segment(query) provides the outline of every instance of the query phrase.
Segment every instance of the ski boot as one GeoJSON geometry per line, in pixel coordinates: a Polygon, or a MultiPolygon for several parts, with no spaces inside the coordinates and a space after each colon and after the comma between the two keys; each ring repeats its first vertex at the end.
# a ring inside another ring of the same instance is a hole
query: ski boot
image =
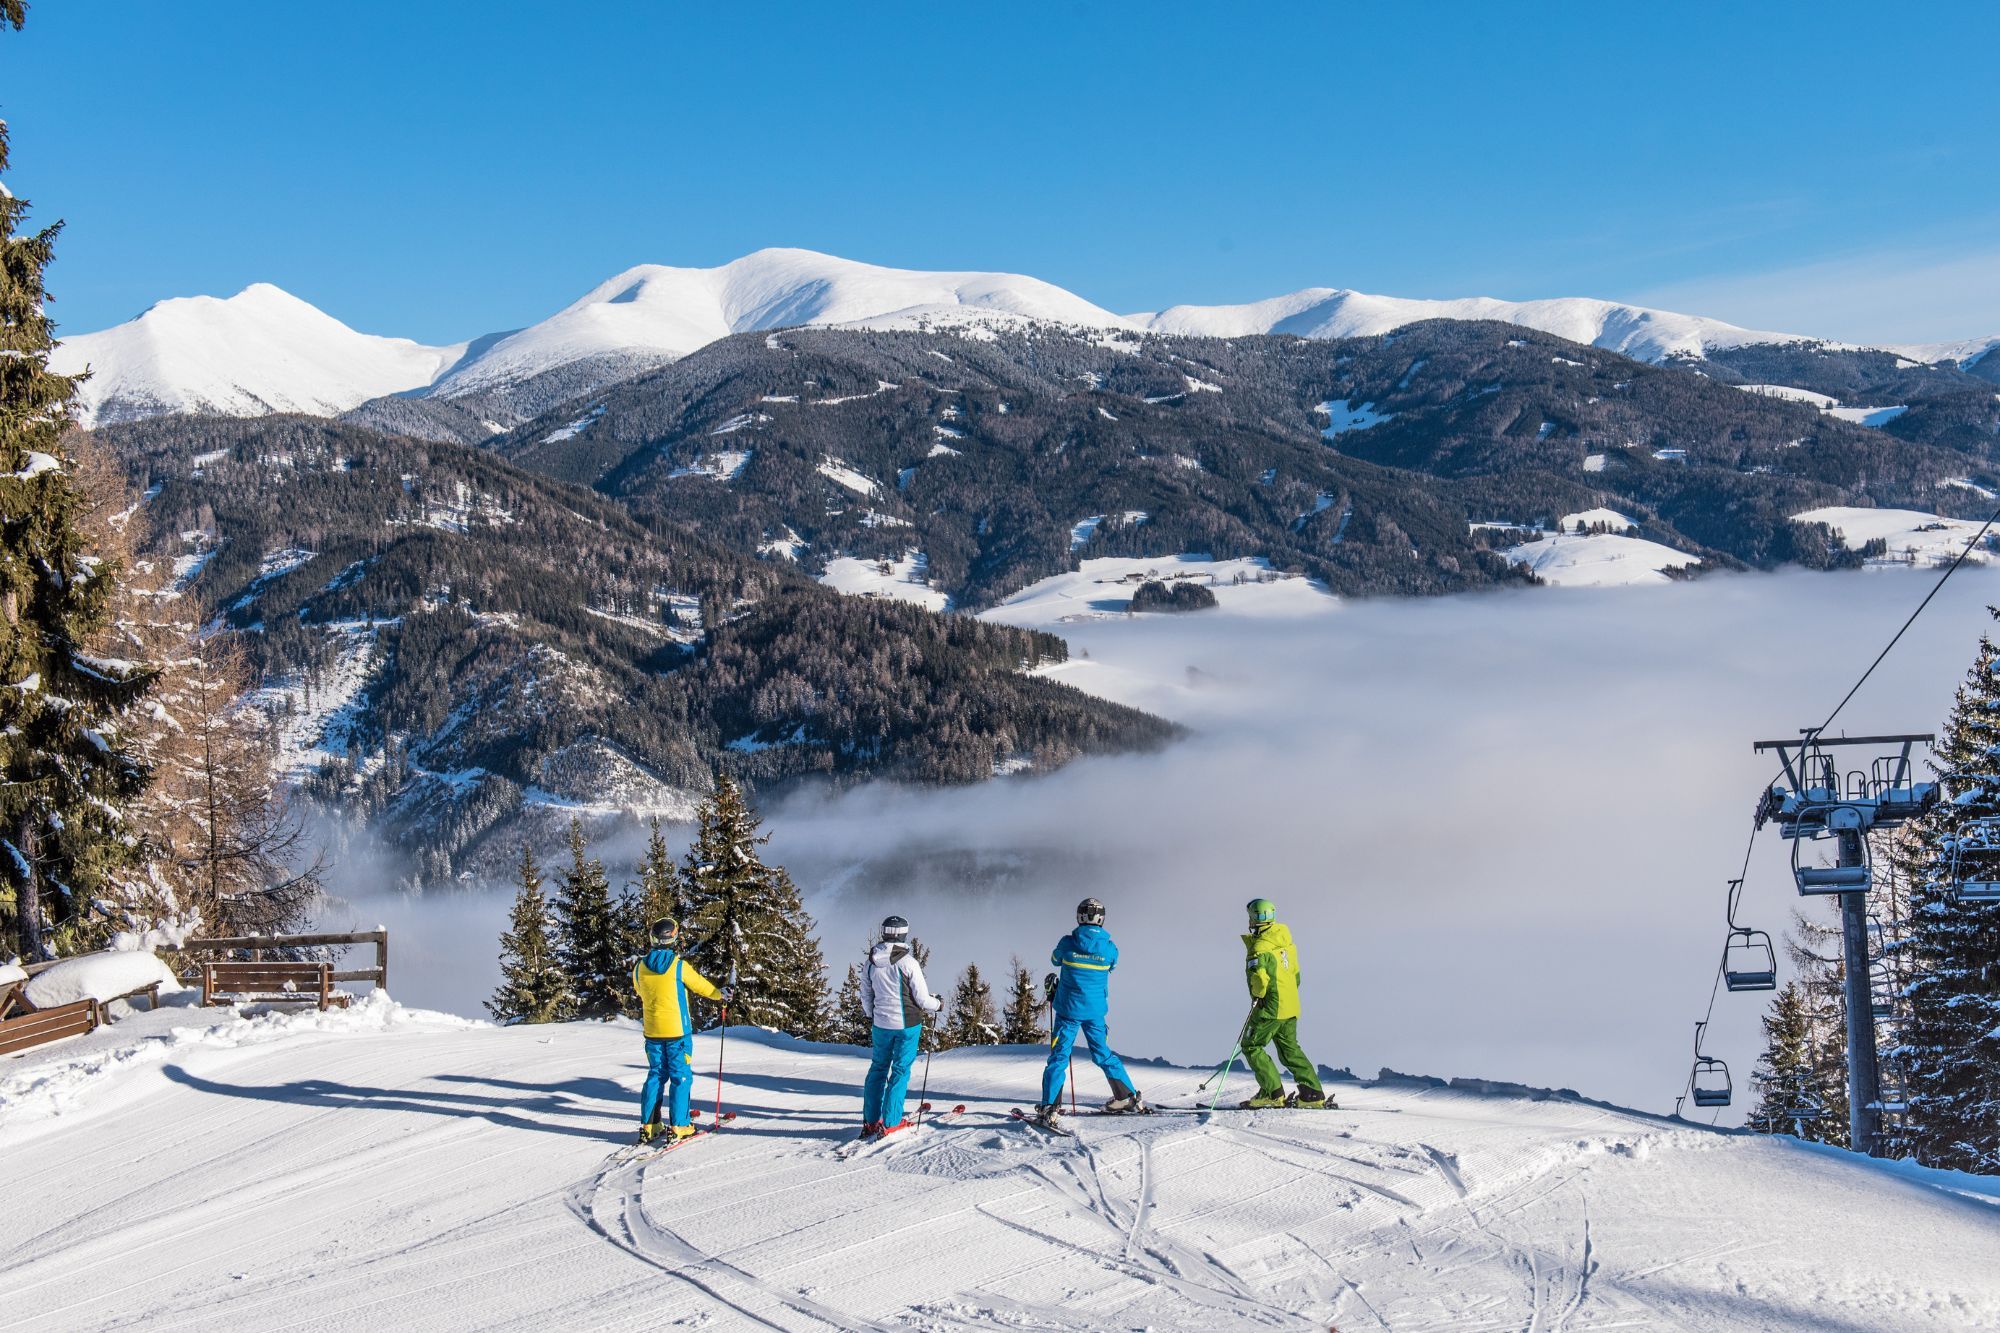
{"type": "Polygon", "coordinates": [[[1113,1097],[1103,1105],[1104,1112],[1110,1114],[1145,1113],[1150,1109],[1144,1102],[1138,1091],[1126,1085],[1121,1083],[1113,1085],[1113,1097]]]}
{"type": "Polygon", "coordinates": [[[1338,1109],[1337,1104],[1323,1089],[1313,1088],[1296,1090],[1287,1099],[1287,1105],[1299,1109],[1338,1109]]]}
{"type": "Polygon", "coordinates": [[[646,1122],[640,1127],[636,1142],[642,1146],[653,1143],[658,1133],[659,1126],[654,1122],[646,1122]]]}
{"type": "Polygon", "coordinates": [[[690,1124],[676,1124],[668,1127],[670,1133],[674,1141],[678,1142],[694,1136],[698,1131],[690,1124]]]}
{"type": "Polygon", "coordinates": [[[1239,1109],[1251,1110],[1277,1108],[1287,1105],[1287,1100],[1282,1090],[1267,1093],[1260,1089],[1258,1093],[1251,1098],[1239,1103],[1239,1109]]]}
{"type": "Polygon", "coordinates": [[[1038,1125],[1045,1129],[1060,1133],[1068,1132],[1067,1127],[1061,1123],[1061,1107],[1059,1102],[1037,1106],[1035,1120],[1038,1125]]]}
{"type": "Polygon", "coordinates": [[[861,1141],[869,1141],[879,1137],[885,1132],[885,1125],[881,1120],[864,1122],[859,1137],[861,1141]]]}

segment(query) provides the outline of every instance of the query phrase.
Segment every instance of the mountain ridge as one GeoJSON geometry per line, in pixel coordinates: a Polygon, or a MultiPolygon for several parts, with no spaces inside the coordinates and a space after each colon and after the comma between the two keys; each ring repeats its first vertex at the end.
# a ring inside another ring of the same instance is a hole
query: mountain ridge
{"type": "MultiPolygon", "coordinates": [[[[1800,335],[1747,329],[1705,317],[1580,296],[1515,302],[1486,297],[1436,300],[1373,295],[1343,288],[1313,287],[1259,301],[1118,314],[1040,278],[999,272],[910,270],[863,263],[801,249],[769,248],[708,269],[641,264],[614,274],[544,320],[440,347],[358,331],[270,283],[253,283],[232,297],[181,297],[159,301],[130,322],[63,339],[51,362],[62,373],[92,372],[80,393],[80,420],[87,425],[178,414],[250,417],[285,411],[330,417],[392,394],[450,400],[489,398],[496,432],[560,401],[654,369],[730,335],[807,326],[985,331],[1029,321],[1099,330],[1107,335],[1235,337],[1280,334],[1326,339],[1379,335],[1428,319],[1498,320],[1647,361],[1702,360],[1717,350],[1795,344],[1853,351],[1852,345],[1800,335]],[[545,383],[516,406],[508,396],[538,378],[545,383]]],[[[1973,364],[1988,356],[2000,337],[1889,348],[1908,360],[1973,364]]]]}

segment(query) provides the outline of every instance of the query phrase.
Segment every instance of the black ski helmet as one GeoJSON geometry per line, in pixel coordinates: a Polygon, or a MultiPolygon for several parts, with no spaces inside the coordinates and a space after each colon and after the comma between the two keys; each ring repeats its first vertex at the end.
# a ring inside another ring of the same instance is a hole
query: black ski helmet
{"type": "Polygon", "coordinates": [[[907,942],[909,935],[909,925],[906,919],[898,915],[888,916],[881,924],[881,937],[883,941],[894,944],[907,942]]]}
{"type": "Polygon", "coordinates": [[[677,923],[672,917],[663,917],[653,921],[649,929],[649,934],[653,945],[663,947],[670,946],[677,940],[679,928],[677,923]]]}
{"type": "Polygon", "coordinates": [[[1101,901],[1093,897],[1085,899],[1078,904],[1076,912],[1076,920],[1080,924],[1102,925],[1106,918],[1106,909],[1101,901]]]}

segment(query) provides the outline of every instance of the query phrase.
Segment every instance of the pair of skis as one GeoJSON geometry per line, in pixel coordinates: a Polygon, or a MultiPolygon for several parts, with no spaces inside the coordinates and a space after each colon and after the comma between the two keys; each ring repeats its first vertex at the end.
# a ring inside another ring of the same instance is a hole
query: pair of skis
{"type": "MultiPolygon", "coordinates": [[[[722,1126],[736,1120],[736,1112],[723,1112],[714,1124],[707,1126],[697,1126],[693,1134],[676,1138],[670,1134],[661,1135],[652,1140],[626,1145],[615,1152],[609,1165],[615,1167],[646,1162],[717,1133],[722,1126]]],[[[699,1120],[704,1113],[699,1109],[691,1109],[690,1120],[699,1120]]]]}
{"type": "MultiPolygon", "coordinates": [[[[1073,1137],[1075,1131],[1056,1123],[1045,1122],[1038,1114],[1014,1106],[1010,1111],[1010,1119],[1058,1136],[1073,1137]]],[[[1154,1114],[1159,1109],[1148,1104],[1121,1111],[1114,1111],[1097,1108],[1071,1112],[1069,1116],[1129,1116],[1154,1114]]]]}
{"type": "Polygon", "coordinates": [[[919,1118],[915,1120],[907,1118],[895,1126],[873,1132],[865,1132],[844,1144],[838,1151],[841,1157],[850,1157],[907,1129],[913,1128],[922,1122],[922,1117],[929,1116],[932,1124],[946,1123],[965,1113],[967,1108],[962,1103],[939,1111],[930,1102],[922,1102],[919,1109],[919,1118]]]}

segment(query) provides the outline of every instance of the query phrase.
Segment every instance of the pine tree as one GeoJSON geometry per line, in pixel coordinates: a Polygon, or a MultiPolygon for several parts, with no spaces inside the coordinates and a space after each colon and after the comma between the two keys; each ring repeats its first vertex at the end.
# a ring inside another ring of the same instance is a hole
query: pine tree
{"type": "Polygon", "coordinates": [[[1765,1048],[1752,1075],[1752,1082],[1759,1098],[1749,1117],[1749,1124],[1763,1133],[1790,1134],[1805,1139],[1821,1116],[1813,1089],[1816,1081],[1813,1019],[1806,995],[1797,982],[1788,982],[1777,994],[1763,1020],[1765,1048]]]}
{"type": "MultiPolygon", "coordinates": [[[[1839,924],[1816,919],[1801,911],[1796,913],[1787,947],[1796,975],[1806,1027],[1807,1075],[1802,1090],[1803,1102],[1824,1108],[1817,1121],[1800,1125],[1799,1137],[1844,1148],[1849,1142],[1845,1020],[1844,965],[1839,924]]],[[[1837,912],[1837,903],[1829,898],[1823,902],[1837,912]]]]}
{"type": "Polygon", "coordinates": [[[871,1024],[862,1007],[861,969],[858,965],[850,964],[829,1011],[825,1040],[859,1046],[869,1046],[872,1039],[871,1024]]]}
{"type": "Polygon", "coordinates": [[[1004,1011],[1001,1041],[1005,1043],[1039,1045],[1048,1041],[1049,1033],[1041,1024],[1042,994],[1030,972],[1016,956],[1010,962],[1012,977],[1008,1001],[1004,1011]]]}
{"type": "Polygon", "coordinates": [[[1915,870],[1908,935],[1903,947],[1909,1008],[1901,1049],[1909,1099],[1897,1146],[1925,1165],[1984,1174],[2000,1173],[2000,904],[1960,901],[1953,872],[1990,874],[1995,867],[1990,857],[1954,865],[1953,849],[1975,821],[2000,820],[2000,664],[1991,638],[1982,635],[1971,671],[1960,687],[1933,760],[1943,788],[1943,800],[1910,828],[1911,861],[1915,870]]]}
{"type": "Polygon", "coordinates": [[[686,912],[682,882],[670,853],[658,818],[653,818],[647,848],[638,868],[638,879],[629,885],[621,906],[628,925],[628,952],[637,957],[651,949],[650,929],[653,922],[667,917],[683,925],[686,912]]]}
{"type": "MultiPolygon", "coordinates": [[[[95,499],[74,475],[62,437],[76,382],[48,371],[52,334],[44,276],[61,223],[20,235],[29,206],[0,184],[0,775],[0,930],[15,936],[23,956],[44,959],[72,931],[107,878],[139,857],[138,840],[127,831],[120,808],[144,789],[146,774],[119,730],[118,716],[149,688],[154,672],[140,664],[93,652],[106,623],[117,567],[91,551],[83,529],[95,499]]],[[[0,30],[21,28],[26,14],[20,0],[0,0],[0,30]]],[[[8,165],[7,127],[0,121],[0,174],[8,165]]]]}
{"type": "Polygon", "coordinates": [[[1000,1025],[996,1014],[990,983],[985,981],[975,963],[969,963],[962,972],[955,986],[947,1017],[938,1034],[937,1049],[942,1050],[968,1046],[997,1044],[1000,1040],[1000,1025]]]}
{"type": "Polygon", "coordinates": [[[601,861],[588,856],[579,820],[572,819],[568,842],[572,863],[562,874],[556,900],[556,915],[559,929],[557,955],[574,997],[574,1016],[585,1019],[610,1019],[630,1012],[633,1006],[625,932],[613,910],[609,883],[601,861]]]}
{"type": "Polygon", "coordinates": [[[572,1016],[574,1000],[552,941],[549,909],[542,890],[543,878],[529,846],[524,843],[518,874],[520,886],[510,920],[510,928],[501,938],[502,985],[485,1005],[496,1020],[505,1023],[541,1023],[562,1021],[572,1016]]]}
{"type": "Polygon", "coordinates": [[[811,1040],[823,1037],[828,1021],[823,959],[811,917],[805,912],[797,888],[784,868],[764,865],[757,850],[767,840],[733,777],[719,774],[713,795],[701,806],[697,836],[682,862],[682,880],[688,915],[699,937],[687,950],[691,961],[709,979],[736,987],[731,1019],[769,1027],[811,1040]]]}

